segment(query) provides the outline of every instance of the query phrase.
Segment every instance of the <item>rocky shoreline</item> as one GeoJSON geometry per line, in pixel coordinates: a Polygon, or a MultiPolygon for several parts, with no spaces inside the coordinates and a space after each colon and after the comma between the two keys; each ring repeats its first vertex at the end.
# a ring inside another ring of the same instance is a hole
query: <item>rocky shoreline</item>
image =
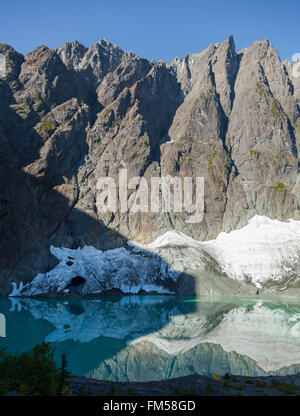
{"type": "Polygon", "coordinates": [[[196,374],[167,380],[140,382],[115,382],[107,380],[100,380],[90,379],[83,377],[72,376],[70,382],[70,390],[74,396],[133,396],[235,396],[300,396],[300,373],[294,375],[282,376],[250,377],[229,375],[228,373],[223,376],[216,374],[211,377],[196,374]]]}

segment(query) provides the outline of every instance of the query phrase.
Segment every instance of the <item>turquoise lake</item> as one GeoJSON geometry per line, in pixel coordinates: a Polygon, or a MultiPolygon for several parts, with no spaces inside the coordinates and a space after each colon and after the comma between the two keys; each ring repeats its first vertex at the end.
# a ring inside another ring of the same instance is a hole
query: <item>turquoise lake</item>
{"type": "Polygon", "coordinates": [[[209,375],[230,373],[250,376],[274,374],[292,374],[300,371],[300,303],[291,301],[226,298],[213,299],[203,298],[198,299],[170,296],[134,296],[73,299],[52,299],[4,298],[0,299],[0,311],[6,318],[6,337],[0,339],[0,345],[5,346],[10,352],[25,351],[44,341],[49,342],[55,352],[55,359],[60,362],[62,352],[66,353],[71,373],[101,379],[128,381],[143,381],[176,377],[196,373],[209,375]]]}

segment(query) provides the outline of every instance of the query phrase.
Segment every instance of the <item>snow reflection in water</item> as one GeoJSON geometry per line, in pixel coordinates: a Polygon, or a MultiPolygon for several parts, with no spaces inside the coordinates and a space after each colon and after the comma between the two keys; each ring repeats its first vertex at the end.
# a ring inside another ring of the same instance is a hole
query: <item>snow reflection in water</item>
{"type": "Polygon", "coordinates": [[[207,374],[228,372],[245,375],[286,374],[300,371],[300,305],[292,302],[232,299],[224,298],[212,301],[208,299],[192,299],[170,296],[126,296],[124,297],[105,297],[94,299],[72,299],[66,300],[17,298],[0,300],[0,312],[5,314],[7,322],[7,337],[0,341],[10,351],[25,350],[43,341],[49,342],[53,347],[58,361],[63,350],[67,354],[70,370],[74,374],[114,380],[144,380],[170,378],[195,373],[207,374]]]}

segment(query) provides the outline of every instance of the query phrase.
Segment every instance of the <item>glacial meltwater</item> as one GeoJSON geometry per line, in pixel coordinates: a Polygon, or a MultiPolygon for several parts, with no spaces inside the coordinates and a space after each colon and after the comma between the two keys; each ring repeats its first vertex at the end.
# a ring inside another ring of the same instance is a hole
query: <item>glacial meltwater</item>
{"type": "Polygon", "coordinates": [[[196,373],[208,375],[216,373],[222,375],[226,373],[251,376],[275,374],[285,375],[300,372],[300,301],[223,298],[216,299],[200,298],[196,299],[171,296],[135,296],[70,299],[41,299],[19,298],[0,299],[0,311],[6,318],[6,337],[0,339],[0,345],[7,347],[8,352],[25,351],[44,341],[49,342],[55,352],[55,359],[60,363],[62,352],[66,353],[69,369],[73,375],[83,375],[94,378],[121,381],[145,381],[172,378],[196,373]]]}

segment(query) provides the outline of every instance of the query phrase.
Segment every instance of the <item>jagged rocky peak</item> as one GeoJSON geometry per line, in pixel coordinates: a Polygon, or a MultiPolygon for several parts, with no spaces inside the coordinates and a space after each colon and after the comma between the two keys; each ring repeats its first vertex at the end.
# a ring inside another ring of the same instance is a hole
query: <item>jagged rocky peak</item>
{"type": "Polygon", "coordinates": [[[6,80],[11,82],[17,80],[18,77],[21,69],[21,66],[24,60],[24,56],[21,54],[15,51],[15,49],[9,45],[2,43],[0,43],[0,53],[4,55],[6,59],[6,80]]]}
{"type": "Polygon", "coordinates": [[[212,44],[205,50],[199,53],[188,54],[183,58],[175,58],[167,65],[175,71],[178,79],[182,84],[183,91],[187,94],[196,82],[203,69],[206,66],[210,64],[215,63],[220,60],[225,60],[227,65],[236,59],[236,56],[234,40],[232,36],[230,36],[221,44],[212,44]]]}
{"type": "Polygon", "coordinates": [[[231,111],[233,103],[233,94],[235,78],[237,73],[239,62],[238,56],[236,52],[235,47],[233,36],[231,35],[222,43],[216,52],[212,60],[212,69],[213,77],[216,87],[217,94],[221,95],[220,96],[220,101],[223,110],[226,116],[228,117],[231,111]]]}
{"type": "Polygon", "coordinates": [[[123,59],[133,58],[136,55],[131,52],[125,52],[117,45],[115,45],[103,38],[93,45],[87,48],[77,41],[67,43],[57,49],[57,52],[68,69],[73,69],[76,71],[85,73],[85,76],[91,77],[99,83],[107,73],[111,72],[121,63],[123,59]]]}
{"type": "Polygon", "coordinates": [[[292,92],[291,83],[277,53],[268,41],[257,42],[251,47],[246,49],[240,53],[241,59],[234,89],[234,103],[228,126],[227,139],[228,147],[232,148],[232,154],[240,173],[242,172],[248,180],[257,180],[255,173],[258,163],[260,167],[261,185],[269,185],[268,180],[273,180],[274,176],[281,177],[284,183],[295,183],[298,171],[297,152],[295,144],[295,135],[291,125],[299,115],[292,92]],[[278,157],[282,157],[282,163],[278,165],[274,162],[278,157]],[[252,162],[255,155],[257,160],[255,166],[252,162]],[[282,168],[283,163],[290,166],[287,168],[282,168]]]}
{"type": "Polygon", "coordinates": [[[92,73],[97,81],[101,80],[108,72],[113,71],[120,63],[124,55],[124,53],[121,48],[106,41],[103,39],[88,48],[82,60],[80,65],[80,69],[89,69],[92,73]]]}
{"type": "Polygon", "coordinates": [[[57,49],[57,52],[60,56],[67,68],[79,69],[80,65],[81,62],[87,50],[87,48],[79,42],[77,41],[72,41],[74,42],[69,42],[57,49]]]}

